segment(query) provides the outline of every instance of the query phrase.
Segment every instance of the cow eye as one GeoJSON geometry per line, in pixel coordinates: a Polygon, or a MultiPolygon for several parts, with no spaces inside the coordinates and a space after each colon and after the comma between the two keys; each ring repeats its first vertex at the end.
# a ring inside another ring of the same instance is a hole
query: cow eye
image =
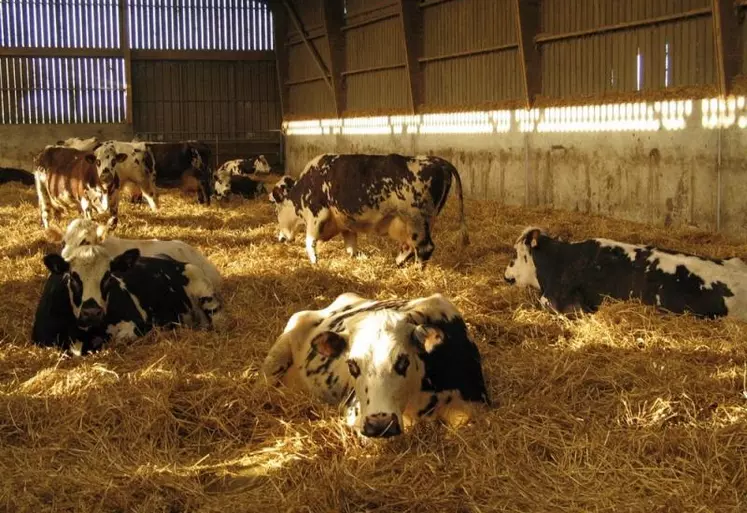
{"type": "Polygon", "coordinates": [[[360,369],[357,363],[352,359],[348,359],[347,362],[349,370],[350,373],[353,378],[357,378],[360,374],[360,369]]]}
{"type": "Polygon", "coordinates": [[[96,160],[96,165],[97,167],[101,165],[101,160],[99,159],[96,160]]]}
{"type": "Polygon", "coordinates": [[[401,354],[397,359],[394,366],[394,371],[398,374],[405,377],[410,363],[409,358],[406,354],[401,354]]]}

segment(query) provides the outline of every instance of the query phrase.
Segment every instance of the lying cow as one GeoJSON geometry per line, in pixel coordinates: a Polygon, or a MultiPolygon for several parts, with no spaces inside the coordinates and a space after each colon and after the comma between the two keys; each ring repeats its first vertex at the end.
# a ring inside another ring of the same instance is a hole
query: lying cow
{"type": "Polygon", "coordinates": [[[110,213],[110,222],[112,227],[116,226],[118,213],[116,206],[111,204],[109,200],[112,192],[116,193],[118,186],[116,179],[105,188],[98,176],[106,169],[112,169],[117,162],[122,160],[122,156],[117,154],[107,155],[104,159],[99,158],[93,153],[77,150],[72,148],[56,146],[48,146],[36,157],[34,175],[43,227],[49,228],[50,214],[58,215],[64,210],[77,209],[89,219],[94,211],[100,214],[106,212],[110,213]]]}
{"type": "Polygon", "coordinates": [[[130,249],[115,257],[102,246],[80,246],[64,259],[60,254],[49,254],[43,259],[51,274],[37,309],[32,335],[34,342],[44,346],[53,345],[82,353],[96,349],[109,339],[130,341],[146,333],[155,326],[221,327],[224,321],[220,303],[210,282],[198,267],[166,257],[158,258],[141,257],[138,248],[130,249]]]}
{"type": "Polygon", "coordinates": [[[144,197],[152,211],[158,211],[156,183],[155,184],[156,174],[154,156],[145,143],[137,142],[106,141],[98,146],[94,152],[100,162],[114,162],[111,168],[103,166],[99,169],[99,178],[103,185],[110,193],[110,203],[116,211],[119,200],[119,192],[127,182],[133,184],[138,188],[138,197],[144,197]]]}
{"type": "Polygon", "coordinates": [[[469,243],[465,221],[461,179],[454,166],[442,158],[429,156],[407,157],[399,155],[349,155],[323,154],[310,161],[296,182],[285,176],[272,191],[271,199],[277,206],[280,241],[292,241],[305,224],[306,230],[306,249],[311,263],[317,263],[316,244],[318,240],[326,241],[339,234],[343,236],[348,254],[354,256],[357,252],[357,232],[373,232],[382,235],[387,234],[403,246],[395,261],[400,266],[413,257],[423,265],[429,259],[434,249],[431,233],[432,226],[446,202],[452,181],[455,180],[460,206],[462,245],[469,243]]]}
{"type": "Polygon", "coordinates": [[[351,293],[345,293],[324,309],[298,312],[290,318],[283,333],[274,344],[264,362],[262,370],[272,383],[280,383],[303,390],[329,403],[346,405],[349,424],[371,437],[386,437],[400,434],[405,426],[423,417],[435,417],[452,424],[463,423],[469,418],[474,403],[489,403],[481,366],[481,358],[477,347],[470,339],[463,319],[453,304],[439,294],[420,299],[379,301],[365,299],[351,293]]]}
{"type": "Polygon", "coordinates": [[[541,304],[559,313],[570,313],[577,310],[595,312],[605,296],[622,300],[633,298],[675,313],[689,312],[699,316],[714,318],[727,315],[747,319],[747,264],[737,258],[725,260],[706,258],[649,246],[635,245],[604,239],[593,239],[571,243],[552,238],[538,228],[526,228],[515,244],[515,255],[505,271],[505,279],[510,283],[534,288],[541,292],[541,304]]]}
{"type": "Polygon", "coordinates": [[[264,187],[261,182],[250,180],[248,177],[255,174],[268,174],[271,170],[270,166],[263,154],[253,159],[240,159],[227,161],[218,168],[213,174],[213,195],[219,200],[226,198],[232,193],[239,194],[243,196],[252,198],[265,192],[264,187]],[[234,179],[239,177],[247,179],[234,179]]]}
{"type": "Polygon", "coordinates": [[[177,261],[192,264],[200,269],[216,290],[220,287],[221,277],[217,268],[206,257],[193,247],[179,240],[148,240],[124,239],[108,234],[108,228],[91,220],[81,219],[74,219],[68,226],[62,238],[62,246],[61,256],[67,260],[79,247],[101,245],[112,255],[117,255],[136,247],[142,256],[157,257],[165,255],[177,261]]]}
{"type": "Polygon", "coordinates": [[[197,193],[199,203],[205,203],[210,204],[211,188],[211,164],[212,157],[210,147],[203,143],[195,141],[172,143],[150,142],[145,143],[152,153],[155,160],[155,167],[158,171],[156,178],[158,185],[170,186],[180,182],[184,188],[184,183],[192,183],[197,193]]]}

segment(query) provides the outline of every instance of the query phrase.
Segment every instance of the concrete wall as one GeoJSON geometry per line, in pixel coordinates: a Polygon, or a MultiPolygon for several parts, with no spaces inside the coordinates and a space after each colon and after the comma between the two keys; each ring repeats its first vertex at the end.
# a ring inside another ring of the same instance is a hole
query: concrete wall
{"type": "Polygon", "coordinates": [[[522,133],[514,128],[509,133],[475,134],[335,135],[291,136],[286,137],[287,172],[297,175],[309,159],[322,152],[399,153],[408,154],[431,153],[447,158],[459,169],[467,195],[473,198],[495,200],[508,205],[544,206],[556,209],[586,212],[663,226],[692,226],[709,230],[719,230],[747,239],[747,131],[736,127],[725,129],[702,129],[700,114],[695,111],[684,129],[634,132],[522,133]],[[719,181],[722,192],[719,205],[719,181]],[[719,174],[719,150],[721,161],[719,174]]]}
{"type": "Polygon", "coordinates": [[[28,125],[0,125],[0,167],[8,167],[24,169],[31,171],[33,167],[33,159],[46,145],[55,143],[59,140],[75,137],[87,138],[94,136],[102,140],[131,140],[133,136],[132,126],[124,124],[101,124],[53,125],[30,124],[28,125]]]}

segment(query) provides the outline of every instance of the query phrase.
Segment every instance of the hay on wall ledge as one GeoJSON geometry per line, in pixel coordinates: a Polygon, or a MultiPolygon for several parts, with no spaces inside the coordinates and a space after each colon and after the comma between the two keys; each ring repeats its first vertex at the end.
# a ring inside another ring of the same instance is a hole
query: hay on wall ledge
{"type": "Polygon", "coordinates": [[[36,348],[27,342],[34,309],[46,273],[40,258],[51,246],[44,241],[32,188],[0,186],[0,416],[0,508],[9,511],[206,511],[210,512],[341,511],[399,512],[536,511],[744,511],[747,486],[747,403],[744,394],[747,365],[747,325],[731,320],[705,321],[663,314],[636,303],[609,303],[597,314],[572,321],[534,309],[532,294],[507,286],[501,278],[514,240],[525,224],[542,225],[555,234],[574,239],[596,236],[644,242],[716,257],[747,256],[747,244],[699,231],[662,229],[579,214],[502,207],[494,203],[467,201],[471,246],[459,249],[455,201],[451,199],[435,230],[436,252],[427,270],[394,267],[395,245],[382,239],[363,238],[367,259],[348,259],[340,241],[319,244],[320,265],[308,264],[301,241],[287,246],[275,242],[272,207],[264,202],[234,201],[228,206],[204,208],[174,191],[163,193],[161,213],[123,204],[118,236],[179,238],[202,249],[225,275],[224,297],[233,322],[230,332],[157,331],[130,345],[117,345],[86,359],[63,358],[55,351],[36,348]],[[396,440],[372,441],[349,432],[334,409],[289,391],[269,389],[258,376],[258,366],[289,316],[300,309],[321,307],[346,290],[377,298],[421,296],[439,291],[454,299],[481,351],[494,408],[484,410],[470,425],[455,431],[425,422],[396,440]]]}

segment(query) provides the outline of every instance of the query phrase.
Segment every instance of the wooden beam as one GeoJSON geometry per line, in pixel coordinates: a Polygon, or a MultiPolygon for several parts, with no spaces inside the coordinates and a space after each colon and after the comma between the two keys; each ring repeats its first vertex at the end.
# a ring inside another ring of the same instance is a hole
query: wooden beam
{"type": "Polygon", "coordinates": [[[236,51],[214,50],[132,50],[131,55],[132,61],[147,60],[188,60],[192,61],[199,60],[222,61],[273,61],[276,59],[275,52],[271,51],[236,51]]]}
{"type": "Polygon", "coordinates": [[[517,35],[521,68],[521,78],[523,85],[525,107],[529,108],[533,105],[535,97],[541,93],[541,57],[538,46],[535,42],[535,37],[540,26],[540,0],[515,0],[514,3],[517,35]]]}
{"type": "Polygon", "coordinates": [[[290,18],[294,25],[297,32],[303,39],[303,41],[324,78],[326,84],[334,94],[334,89],[329,77],[330,74],[325,65],[321,57],[315,47],[307,37],[307,36],[302,23],[292,6],[287,0],[281,0],[285,7],[290,18]]]}
{"type": "Polygon", "coordinates": [[[713,28],[715,43],[717,78],[720,93],[724,96],[730,95],[733,79],[740,72],[741,65],[741,54],[739,46],[739,37],[740,29],[738,25],[737,10],[732,0],[712,0],[712,12],[713,28]]]}
{"type": "Polygon", "coordinates": [[[21,47],[0,47],[0,57],[110,57],[122,57],[123,53],[120,49],[71,48],[43,48],[21,47]]]}
{"type": "Polygon", "coordinates": [[[346,93],[344,87],[343,77],[346,56],[345,51],[345,36],[342,31],[344,20],[344,0],[321,0],[322,2],[324,23],[329,47],[331,80],[333,85],[332,89],[336,114],[338,118],[341,117],[346,109],[346,93]]]}
{"type": "Polygon", "coordinates": [[[133,98],[132,75],[132,60],[130,43],[129,41],[127,0],[119,0],[119,20],[120,42],[120,48],[121,54],[124,60],[125,100],[125,124],[133,125],[133,98]]]}
{"type": "Polygon", "coordinates": [[[289,87],[286,83],[288,79],[288,48],[286,44],[287,32],[287,13],[282,3],[278,0],[274,0],[269,3],[273,15],[274,43],[276,62],[276,76],[281,107],[281,117],[285,118],[289,112],[289,87]]]}
{"type": "Polygon", "coordinates": [[[398,4],[401,23],[402,35],[406,53],[406,62],[409,84],[410,109],[413,114],[417,113],[423,103],[423,82],[421,65],[417,58],[422,55],[423,41],[423,16],[418,4],[418,0],[399,0],[398,4]]]}

